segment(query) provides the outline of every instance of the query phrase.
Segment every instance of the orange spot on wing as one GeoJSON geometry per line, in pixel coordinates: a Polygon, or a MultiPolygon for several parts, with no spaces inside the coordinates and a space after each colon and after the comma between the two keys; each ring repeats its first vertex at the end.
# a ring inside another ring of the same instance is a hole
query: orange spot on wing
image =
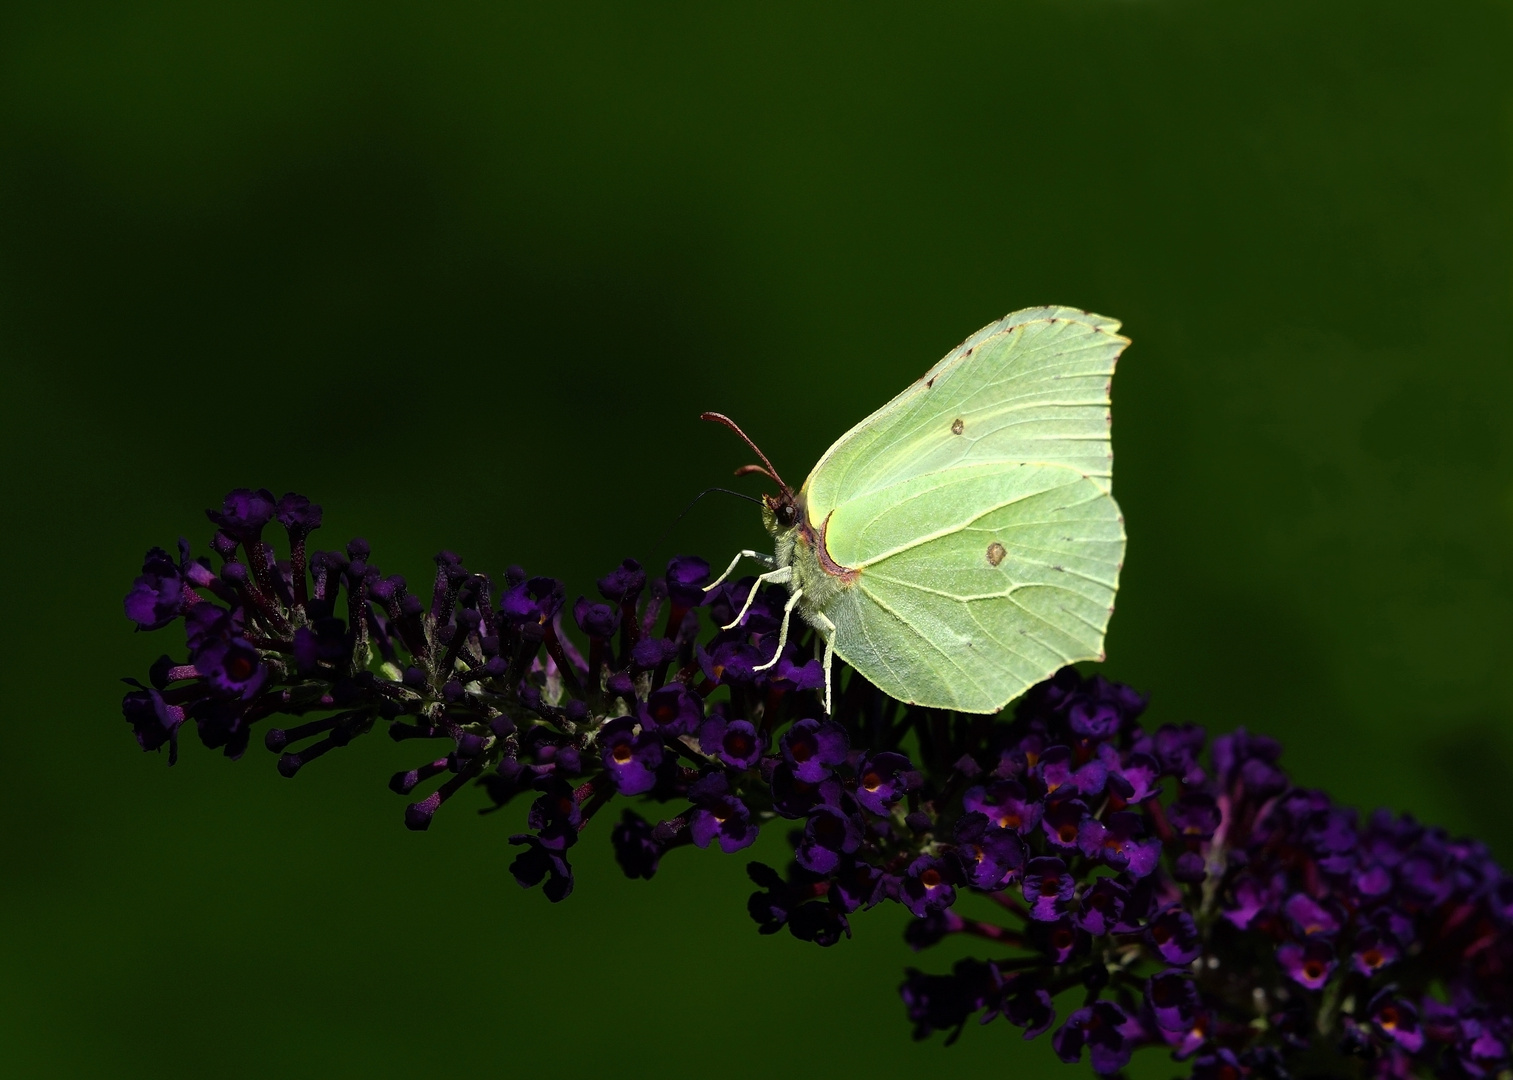
{"type": "Polygon", "coordinates": [[[827,536],[829,522],[834,513],[833,509],[828,513],[817,536],[810,525],[806,507],[801,509],[801,514],[797,527],[800,532],[800,539],[812,547],[822,570],[848,585],[854,582],[860,571],[839,564],[828,553],[827,536]]]}

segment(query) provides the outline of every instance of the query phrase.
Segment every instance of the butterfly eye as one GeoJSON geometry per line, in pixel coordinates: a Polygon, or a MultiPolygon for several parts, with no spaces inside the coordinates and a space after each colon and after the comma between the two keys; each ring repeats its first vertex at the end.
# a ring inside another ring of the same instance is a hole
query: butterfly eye
{"type": "Polygon", "coordinates": [[[776,507],[774,513],[778,524],[785,528],[791,528],[797,521],[797,511],[793,503],[783,502],[776,507]]]}

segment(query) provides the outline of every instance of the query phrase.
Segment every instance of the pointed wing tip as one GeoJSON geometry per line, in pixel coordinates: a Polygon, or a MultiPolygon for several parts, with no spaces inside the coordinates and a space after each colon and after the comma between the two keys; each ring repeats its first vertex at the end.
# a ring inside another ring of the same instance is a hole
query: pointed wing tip
{"type": "Polygon", "coordinates": [[[1119,343],[1120,352],[1132,343],[1129,338],[1119,333],[1123,323],[1119,320],[1069,305],[1048,305],[1040,307],[1019,309],[1006,315],[997,325],[1004,331],[1034,321],[1056,322],[1061,321],[1077,322],[1087,326],[1095,333],[1105,334],[1119,343]]]}

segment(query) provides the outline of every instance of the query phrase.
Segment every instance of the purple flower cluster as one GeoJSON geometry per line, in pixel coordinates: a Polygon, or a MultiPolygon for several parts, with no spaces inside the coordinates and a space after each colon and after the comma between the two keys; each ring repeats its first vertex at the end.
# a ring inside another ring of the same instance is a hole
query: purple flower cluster
{"type": "Polygon", "coordinates": [[[1364,824],[1319,793],[1295,789],[1278,766],[1278,744],[1239,732],[1209,741],[1199,727],[1141,727],[1145,700],[1126,687],[1066,670],[1024,696],[1012,722],[903,706],[838,666],[834,715],[822,711],[823,676],[812,633],[793,633],[773,665],[785,594],[763,589],[739,625],[725,631],[755,583],[750,578],[705,592],[710,567],[700,558],[676,558],[657,576],[628,559],[570,604],[564,583],[511,568],[498,583],[442,552],[427,600],[373,565],[365,541],[306,555],[321,509],[300,496],[237,490],[214,512],[213,560],[152,549],[125,603],[126,615],[145,631],[183,620],[186,658],[162,657],[122,703],[139,745],[177,755],[181,726],[191,720],[205,745],[240,757],[256,724],[284,715],[301,721],[263,734],[285,777],[385,721],[391,738],[440,744],[389,786],[407,799],[405,824],[419,830],[464,786],[481,786],[494,810],[525,796],[528,831],[511,836],[515,879],[559,902],[574,889],[570,851],[589,822],[616,796],[663,805],[652,821],[626,806],[609,835],[625,874],[650,879],[668,852],[683,845],[737,852],[754,844],[762,824],[788,819],[793,859],[782,871],[752,862],[749,910],[759,928],[830,946],[849,934],[854,913],[890,901],[913,913],[905,938],[918,950],[960,933],[988,942],[1001,955],[961,961],[946,975],[910,970],[901,991],[917,1037],[1002,1017],[1030,1038],[1049,1031],[1056,1054],[1112,1075],[1141,1047],[1161,1047],[1213,1080],[1335,1070],[1398,1077],[1429,1071],[1477,1079],[1506,1073],[1513,1034],[1513,883],[1479,846],[1380,812],[1364,824]],[[289,538],[285,559],[262,536],[276,520],[289,538]]]}
{"type": "Polygon", "coordinates": [[[945,1029],[953,1040],[974,1013],[985,1023],[1001,1015],[1031,1039],[1054,1025],[1052,998],[1072,990],[1082,998],[1052,1035],[1052,1048],[1066,1062],[1087,1057],[1100,1075],[1118,1072],[1141,1047],[1164,1047],[1207,1080],[1289,1076],[1301,1069],[1389,1077],[1429,1074],[1474,1078],[1505,1076],[1513,1059],[1513,882],[1482,846],[1379,810],[1365,823],[1320,792],[1295,788],[1278,766],[1279,744],[1241,731],[1209,741],[1196,726],[1139,727],[1144,702],[1122,687],[1064,672],[1028,693],[990,752],[971,754],[975,783],[964,792],[954,838],[958,879],[1015,917],[984,924],[949,911],[924,914],[907,933],[916,949],[963,932],[1014,947],[999,960],[959,962],[950,975],[910,974],[901,991],[918,1038],[945,1029]],[[1021,839],[1022,866],[990,886],[974,880],[962,845],[980,816],[1021,839]]]}
{"type": "MultiPolygon", "coordinates": [[[[685,844],[737,852],[756,841],[760,820],[779,812],[802,818],[839,765],[850,764],[847,733],[832,720],[815,719],[824,673],[794,640],[772,668],[759,672],[777,641],[783,597],[762,593],[737,629],[701,635],[706,615],[717,626],[730,622],[754,581],[704,591],[710,568],[702,558],[677,558],[657,577],[629,559],[597,582],[597,597],[568,601],[564,583],[511,568],[500,583],[470,571],[450,552],[439,555],[428,603],[400,576],[381,573],[362,539],[339,551],[306,552],[307,539],[321,523],[321,509],[301,496],[237,489],[209,517],[218,528],[211,545],[220,566],[180,542],[177,559],[155,547],[125,600],[126,615],[144,631],[184,623],[187,658],[162,657],[123,700],[123,711],[144,751],[167,747],[174,763],[182,726],[192,719],[204,744],[241,757],[255,725],[278,715],[316,720],[266,729],[264,740],[285,777],[386,721],[391,739],[435,740],[444,746],[389,782],[393,791],[413,798],[403,816],[411,829],[427,829],[439,807],[471,782],[483,787],[496,809],[523,794],[534,797],[512,869],[518,880],[560,901],[574,886],[568,852],[592,817],[617,794],[683,805],[654,827],[630,810],[611,836],[627,873],[649,877],[665,850],[685,844]],[[288,535],[288,557],[280,559],[263,534],[277,521],[288,535]]],[[[887,774],[865,796],[878,808],[903,790],[906,763],[892,755],[877,765],[887,774]]]]}

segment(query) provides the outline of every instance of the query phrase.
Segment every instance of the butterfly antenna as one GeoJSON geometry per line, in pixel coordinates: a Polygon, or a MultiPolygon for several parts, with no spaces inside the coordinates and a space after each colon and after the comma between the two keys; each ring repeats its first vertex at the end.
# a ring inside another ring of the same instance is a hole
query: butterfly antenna
{"type": "Polygon", "coordinates": [[[761,500],[744,493],[718,487],[712,487],[704,490],[697,495],[682,509],[655,543],[654,549],[660,548],[662,544],[685,515],[706,495],[713,492],[728,494],[761,505],[761,500]]]}
{"type": "Polygon", "coordinates": [[[735,472],[737,476],[758,472],[771,478],[785,492],[791,492],[790,488],[780,477],[768,458],[734,421],[721,413],[709,411],[701,414],[701,419],[722,424],[738,435],[759,457],[765,467],[753,465],[743,466],[735,472]]]}
{"type": "Polygon", "coordinates": [[[781,480],[776,477],[763,466],[754,464],[749,464],[736,469],[733,475],[738,477],[753,474],[759,474],[768,477],[783,487],[781,480]]]}

